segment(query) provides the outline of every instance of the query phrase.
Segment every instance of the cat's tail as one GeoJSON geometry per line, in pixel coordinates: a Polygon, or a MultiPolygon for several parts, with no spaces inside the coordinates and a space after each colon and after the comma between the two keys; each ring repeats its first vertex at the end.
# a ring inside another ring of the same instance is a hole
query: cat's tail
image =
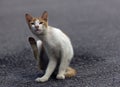
{"type": "Polygon", "coordinates": [[[65,73],[65,77],[67,78],[74,77],[77,73],[78,72],[74,69],[70,67],[68,67],[65,73]]]}

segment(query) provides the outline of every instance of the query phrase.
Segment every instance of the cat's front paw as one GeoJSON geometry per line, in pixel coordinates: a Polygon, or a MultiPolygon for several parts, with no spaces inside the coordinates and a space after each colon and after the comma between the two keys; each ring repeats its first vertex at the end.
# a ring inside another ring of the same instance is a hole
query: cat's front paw
{"type": "Polygon", "coordinates": [[[65,75],[62,75],[58,74],[56,78],[59,79],[65,79],[65,75]]]}
{"type": "Polygon", "coordinates": [[[37,82],[44,82],[48,81],[48,78],[46,77],[40,77],[42,78],[39,77],[34,80],[37,82]]]}

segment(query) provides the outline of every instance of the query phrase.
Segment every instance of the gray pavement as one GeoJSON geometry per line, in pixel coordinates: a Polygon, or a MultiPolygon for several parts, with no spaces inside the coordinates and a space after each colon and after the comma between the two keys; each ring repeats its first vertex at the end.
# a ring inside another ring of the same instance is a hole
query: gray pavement
{"type": "Polygon", "coordinates": [[[0,3],[0,87],[120,87],[120,30],[120,0],[1,0],[0,3]],[[40,76],[44,73],[39,72],[36,67],[36,63],[33,56],[30,46],[27,40],[29,36],[33,36],[29,30],[24,17],[25,13],[30,13],[34,16],[39,16],[45,10],[47,10],[49,14],[49,24],[52,26],[57,27],[64,31],[71,38],[73,45],[75,53],[74,59],[71,64],[77,71],[77,76],[69,79],[63,80],[56,80],[55,77],[51,77],[49,81],[45,83],[37,83],[33,80],[38,76],[40,76]]]}

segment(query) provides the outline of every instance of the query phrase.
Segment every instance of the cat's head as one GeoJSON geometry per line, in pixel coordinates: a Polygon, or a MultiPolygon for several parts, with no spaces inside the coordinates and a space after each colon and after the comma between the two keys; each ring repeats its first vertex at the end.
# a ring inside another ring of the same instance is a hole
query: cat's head
{"type": "Polygon", "coordinates": [[[43,16],[38,17],[34,17],[29,14],[25,14],[25,17],[29,27],[31,31],[35,34],[43,34],[46,30],[48,26],[48,15],[47,11],[44,11],[42,15],[43,16]]]}

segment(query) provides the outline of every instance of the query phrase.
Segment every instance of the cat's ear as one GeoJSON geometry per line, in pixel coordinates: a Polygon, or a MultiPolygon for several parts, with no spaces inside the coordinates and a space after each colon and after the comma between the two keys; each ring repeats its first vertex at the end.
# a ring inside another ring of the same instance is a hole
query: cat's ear
{"type": "Polygon", "coordinates": [[[26,13],[25,16],[27,22],[30,22],[33,18],[30,14],[26,13]]]}
{"type": "Polygon", "coordinates": [[[41,17],[41,18],[47,22],[48,20],[48,12],[46,11],[44,11],[41,17]]]}

